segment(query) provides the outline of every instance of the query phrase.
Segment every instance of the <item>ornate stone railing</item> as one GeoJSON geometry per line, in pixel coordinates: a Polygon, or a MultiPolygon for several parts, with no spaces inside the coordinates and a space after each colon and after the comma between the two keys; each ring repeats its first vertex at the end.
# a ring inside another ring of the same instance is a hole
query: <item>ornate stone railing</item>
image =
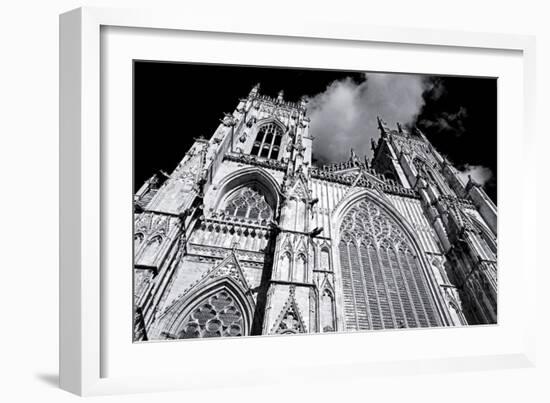
{"type": "Polygon", "coordinates": [[[475,205],[471,200],[463,198],[446,195],[440,195],[439,197],[440,199],[448,202],[458,207],[468,207],[475,208],[475,205]]]}
{"type": "Polygon", "coordinates": [[[224,160],[237,162],[255,166],[258,166],[266,168],[285,172],[287,168],[287,164],[282,162],[278,160],[268,159],[264,159],[256,157],[251,155],[238,153],[228,153],[224,156],[224,160]]]}
{"type": "Polygon", "coordinates": [[[284,101],[286,100],[279,101],[275,98],[273,98],[267,95],[261,94],[263,95],[258,95],[255,99],[261,100],[262,101],[266,103],[270,103],[273,105],[271,106],[276,106],[280,107],[282,106],[293,109],[298,109],[300,108],[300,104],[296,102],[284,101]]]}
{"type": "Polygon", "coordinates": [[[380,182],[376,182],[367,180],[360,180],[356,182],[356,177],[348,176],[344,176],[320,169],[316,168],[311,168],[310,173],[312,178],[317,179],[324,180],[349,186],[355,186],[381,190],[386,193],[412,198],[420,198],[420,195],[415,190],[402,187],[396,184],[394,181],[386,179],[380,175],[376,175],[376,178],[380,180],[380,182]]]}

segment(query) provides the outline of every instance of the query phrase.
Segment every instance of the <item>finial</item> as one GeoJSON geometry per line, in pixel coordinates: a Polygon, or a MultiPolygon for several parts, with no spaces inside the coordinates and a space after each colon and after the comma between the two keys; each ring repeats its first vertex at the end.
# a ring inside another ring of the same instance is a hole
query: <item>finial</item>
{"type": "Polygon", "coordinates": [[[376,143],[376,142],[372,137],[371,140],[371,150],[375,151],[377,146],[376,143]]]}
{"type": "Polygon", "coordinates": [[[277,101],[278,103],[279,101],[279,103],[283,101],[284,91],[282,90],[280,90],[278,94],[277,101]]]}
{"type": "Polygon", "coordinates": [[[470,174],[468,174],[467,177],[468,177],[468,181],[465,187],[465,191],[468,192],[472,187],[476,187],[479,188],[483,186],[474,179],[472,178],[470,174]]]}
{"type": "Polygon", "coordinates": [[[299,154],[303,154],[301,153],[306,149],[304,145],[303,147],[302,137],[300,133],[297,139],[295,146],[294,144],[294,149],[298,151],[299,154]]]}
{"type": "Polygon", "coordinates": [[[234,126],[236,124],[236,120],[231,113],[224,113],[224,118],[219,121],[224,125],[228,127],[234,126]]]}
{"type": "Polygon", "coordinates": [[[382,137],[385,137],[387,133],[387,126],[386,122],[382,120],[378,115],[377,118],[378,127],[381,132],[382,137]]]}
{"type": "Polygon", "coordinates": [[[257,83],[251,90],[249,94],[249,97],[254,97],[258,95],[260,88],[260,83],[257,83]]]}
{"type": "Polygon", "coordinates": [[[301,96],[300,101],[300,106],[303,108],[305,108],[307,104],[309,99],[308,98],[308,97],[304,95],[305,96],[301,96]]]}

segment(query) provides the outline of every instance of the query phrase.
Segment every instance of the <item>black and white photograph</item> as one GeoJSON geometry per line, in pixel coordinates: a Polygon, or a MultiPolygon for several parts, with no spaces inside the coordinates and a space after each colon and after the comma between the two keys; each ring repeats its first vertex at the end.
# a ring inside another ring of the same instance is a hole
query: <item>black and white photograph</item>
{"type": "Polygon", "coordinates": [[[550,221],[549,151],[550,71],[550,26],[544,1],[461,0],[447,6],[436,0],[343,1],[172,0],[27,0],[2,2],[1,123],[3,187],[3,224],[2,401],[6,402],[73,403],[89,397],[95,403],[282,403],[382,403],[549,402],[550,347],[548,248],[550,221]]]}
{"type": "Polygon", "coordinates": [[[483,325],[497,324],[497,78],[476,77],[162,62],[134,60],[133,68],[133,235],[134,264],[133,269],[133,342],[220,337],[308,334],[483,325]]]}

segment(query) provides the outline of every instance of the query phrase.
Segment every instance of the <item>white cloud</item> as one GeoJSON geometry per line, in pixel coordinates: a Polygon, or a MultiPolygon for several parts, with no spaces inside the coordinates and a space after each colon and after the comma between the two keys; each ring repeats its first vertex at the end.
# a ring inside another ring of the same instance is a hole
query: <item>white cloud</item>
{"type": "Polygon", "coordinates": [[[432,101],[436,101],[440,99],[440,98],[447,93],[446,89],[441,78],[436,77],[432,77],[432,79],[427,82],[427,86],[426,91],[428,96],[432,101]]]}
{"type": "Polygon", "coordinates": [[[486,182],[490,180],[493,175],[491,169],[480,165],[466,165],[463,170],[458,173],[459,177],[465,185],[468,181],[468,175],[476,182],[484,186],[486,182]]]}
{"type": "Polygon", "coordinates": [[[364,81],[357,83],[350,79],[332,82],[324,92],[310,98],[308,106],[308,114],[311,119],[311,134],[315,137],[313,153],[319,164],[338,161],[343,161],[349,158],[350,148],[354,148],[355,152],[360,156],[364,155],[371,156],[370,139],[379,137],[376,118],[378,116],[385,120],[390,126],[395,127],[395,123],[400,121],[404,126],[414,124],[424,105],[423,92],[433,88],[433,84],[421,76],[374,73],[366,73],[364,81]]]}

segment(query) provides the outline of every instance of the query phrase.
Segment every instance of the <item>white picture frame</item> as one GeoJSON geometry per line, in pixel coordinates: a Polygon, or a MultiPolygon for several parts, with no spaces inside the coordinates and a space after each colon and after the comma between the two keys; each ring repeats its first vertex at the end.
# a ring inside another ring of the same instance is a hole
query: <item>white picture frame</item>
{"type": "MultiPolygon", "coordinates": [[[[246,350],[251,357],[269,349],[274,356],[252,366],[242,359],[230,378],[215,374],[206,381],[207,366],[177,371],[179,359],[167,362],[167,356],[192,358],[193,351],[184,351],[189,346],[203,354],[228,354],[227,359],[240,361],[213,341],[206,342],[209,352],[196,343],[146,343],[148,347],[131,343],[131,328],[124,336],[108,317],[119,308],[122,313],[128,305],[128,300],[114,301],[104,280],[112,278],[104,270],[108,265],[104,229],[107,225],[105,213],[114,195],[108,195],[114,188],[105,178],[110,176],[109,147],[125,147],[101,136],[110,128],[103,120],[107,114],[103,97],[109,91],[120,92],[102,79],[106,56],[121,43],[116,30],[124,36],[137,35],[137,30],[158,36],[143,39],[150,47],[157,41],[167,41],[163,48],[179,40],[178,33],[193,33],[194,37],[215,33],[216,37],[251,38],[256,42],[285,43],[290,40],[306,52],[315,41],[334,48],[373,46],[384,52],[387,47],[398,47],[428,58],[424,63],[405,69],[412,72],[443,73],[436,68],[430,70],[429,51],[444,51],[452,58],[461,58],[464,51],[476,56],[510,54],[510,78],[506,81],[517,95],[516,104],[499,105],[499,142],[503,133],[505,145],[512,143],[507,130],[514,128],[520,147],[499,148],[499,192],[503,182],[519,180],[523,190],[535,186],[535,175],[518,177],[500,162],[516,152],[514,158],[527,160],[533,151],[535,73],[535,39],[528,36],[380,27],[291,18],[284,22],[250,18],[246,15],[219,19],[147,10],[126,10],[95,8],[80,8],[60,16],[60,384],[62,388],[80,395],[144,392],[235,384],[248,385],[292,379],[323,379],[325,370],[332,367],[341,379],[353,373],[355,377],[383,373],[391,375],[427,372],[523,367],[534,364],[535,312],[535,284],[521,279],[536,276],[537,269],[528,235],[535,233],[535,213],[529,209],[528,192],[517,192],[503,210],[499,202],[499,248],[506,244],[508,235],[500,233],[503,228],[521,235],[522,242],[512,251],[499,255],[499,264],[521,267],[515,272],[507,270],[499,300],[499,312],[510,306],[508,288],[514,281],[522,284],[522,300],[515,313],[524,312],[521,321],[516,321],[517,316],[506,317],[495,327],[448,329],[295,337],[274,337],[224,341],[223,347],[230,343],[233,353],[246,350]],[[310,338],[318,344],[356,346],[408,341],[418,343],[420,352],[416,356],[398,348],[385,355],[367,357],[359,352],[351,359],[343,360],[336,356],[315,357],[306,355],[310,338]],[[432,354],[422,353],[424,340],[436,342],[442,338],[442,330],[451,340],[466,340],[462,349],[437,350],[432,354]],[[131,358],[140,354],[146,368],[159,368],[158,363],[166,363],[156,376],[145,370],[137,374],[126,368],[134,364],[131,358]],[[277,361],[277,355],[284,350],[304,351],[303,365],[297,360],[277,361]],[[483,350],[489,344],[467,345],[474,338],[495,342],[493,350],[483,350]],[[127,345],[119,345],[111,340],[113,331],[127,339],[127,345]],[[116,27],[114,40],[102,38],[102,32],[109,32],[110,27],[116,27]],[[108,362],[127,360],[129,364],[111,368],[108,362]],[[519,216],[512,217],[512,207],[519,210],[519,216]],[[519,106],[516,116],[504,112],[508,112],[519,106]]],[[[462,67],[462,74],[493,76],[488,68],[469,64],[462,67]]],[[[259,64],[269,64],[269,57],[255,53],[259,64]]],[[[142,46],[156,61],[159,54],[142,46]]],[[[223,62],[223,54],[208,61],[223,62]]],[[[391,70],[380,63],[374,69],[391,70]]]]}

